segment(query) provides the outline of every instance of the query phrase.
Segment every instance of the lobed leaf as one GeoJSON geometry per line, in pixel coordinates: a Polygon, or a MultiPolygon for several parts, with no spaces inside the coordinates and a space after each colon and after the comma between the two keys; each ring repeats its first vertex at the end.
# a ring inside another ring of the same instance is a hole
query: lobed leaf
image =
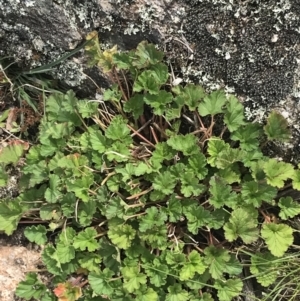
{"type": "Polygon", "coordinates": [[[45,245],[47,241],[47,237],[46,235],[47,231],[45,226],[41,225],[37,225],[39,226],[34,226],[26,227],[25,231],[24,229],[24,234],[29,241],[32,242],[33,242],[39,245],[45,245]]]}
{"type": "Polygon", "coordinates": [[[214,115],[223,112],[223,108],[227,100],[226,96],[224,91],[220,90],[211,93],[207,96],[205,96],[203,102],[200,103],[198,107],[198,111],[200,115],[201,116],[214,115]]]}
{"type": "Polygon", "coordinates": [[[93,252],[99,248],[99,245],[96,239],[94,238],[97,236],[97,232],[94,228],[90,227],[88,228],[87,228],[83,231],[79,232],[74,238],[74,240],[73,245],[75,249],[79,249],[82,251],[86,250],[86,248],[89,252],[93,252]]]}
{"type": "Polygon", "coordinates": [[[219,301],[231,301],[232,299],[233,298],[239,296],[241,292],[243,287],[243,283],[241,279],[237,278],[235,279],[231,279],[224,281],[220,280],[216,280],[214,287],[218,290],[218,293],[219,301]]]}
{"type": "Polygon", "coordinates": [[[292,199],[292,197],[283,197],[279,199],[279,201],[278,205],[281,209],[279,214],[280,218],[284,220],[289,220],[287,219],[292,218],[299,214],[300,214],[300,204],[292,199]]]}
{"type": "Polygon", "coordinates": [[[18,297],[23,298],[26,300],[30,300],[34,298],[38,300],[45,294],[47,289],[45,285],[40,281],[38,280],[37,275],[38,274],[34,273],[31,272],[26,275],[26,279],[20,282],[17,287],[15,292],[18,297]]]}
{"type": "Polygon", "coordinates": [[[276,263],[276,257],[271,254],[268,252],[264,253],[257,253],[252,255],[251,258],[251,262],[250,269],[251,273],[255,276],[257,280],[262,286],[267,287],[274,283],[276,280],[278,276],[278,263],[276,263]]]}
{"type": "Polygon", "coordinates": [[[247,244],[254,242],[258,239],[258,231],[257,226],[258,222],[247,212],[246,208],[238,208],[233,211],[229,220],[224,226],[225,234],[226,239],[231,242],[235,240],[239,237],[247,244]]]}
{"type": "Polygon", "coordinates": [[[109,228],[108,232],[108,236],[114,245],[115,244],[118,248],[123,249],[128,249],[131,245],[133,239],[134,239],[136,232],[130,225],[126,224],[124,225],[119,225],[112,227],[109,228]]]}
{"type": "Polygon", "coordinates": [[[230,96],[226,105],[226,110],[224,116],[224,122],[227,126],[230,132],[234,132],[235,131],[241,126],[245,124],[244,117],[244,107],[235,96],[231,95],[230,96]]]}
{"type": "Polygon", "coordinates": [[[280,162],[275,159],[270,159],[264,164],[263,169],[266,175],[267,181],[267,183],[274,187],[281,188],[284,186],[284,181],[294,177],[295,170],[294,169],[292,164],[283,162],[280,162]]]}
{"type": "Polygon", "coordinates": [[[261,236],[264,238],[269,250],[274,256],[279,257],[283,256],[284,254],[287,250],[292,244],[294,239],[293,236],[293,229],[287,225],[283,224],[268,223],[264,223],[261,232],[261,236]]]}
{"type": "Polygon", "coordinates": [[[268,138],[268,140],[278,140],[284,142],[288,141],[291,137],[291,132],[289,128],[288,127],[288,123],[286,119],[279,113],[275,111],[272,111],[267,120],[267,124],[264,126],[264,130],[268,138]]]}

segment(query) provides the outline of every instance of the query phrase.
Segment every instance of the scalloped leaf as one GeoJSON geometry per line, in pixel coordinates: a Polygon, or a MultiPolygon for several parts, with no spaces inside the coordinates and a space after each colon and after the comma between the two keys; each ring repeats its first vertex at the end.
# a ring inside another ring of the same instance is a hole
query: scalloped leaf
{"type": "Polygon", "coordinates": [[[227,101],[226,95],[224,91],[222,90],[218,90],[211,93],[207,96],[205,97],[203,101],[199,104],[198,109],[200,116],[215,115],[215,114],[222,113],[224,110],[224,106],[227,101]]]}
{"type": "Polygon", "coordinates": [[[284,254],[287,250],[293,243],[294,238],[293,237],[293,229],[287,225],[283,224],[269,223],[264,223],[264,224],[261,231],[261,235],[264,239],[270,251],[274,256],[279,257],[283,256],[284,254]]]}
{"type": "Polygon", "coordinates": [[[272,111],[267,120],[267,124],[264,127],[265,134],[267,135],[269,141],[270,140],[278,140],[284,142],[289,141],[291,137],[291,131],[288,127],[288,123],[286,119],[279,113],[275,111],[272,111]]]}

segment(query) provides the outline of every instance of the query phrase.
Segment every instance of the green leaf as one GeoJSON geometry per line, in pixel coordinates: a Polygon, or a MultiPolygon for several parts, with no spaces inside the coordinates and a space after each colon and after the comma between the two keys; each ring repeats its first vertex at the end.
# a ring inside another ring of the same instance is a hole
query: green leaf
{"type": "Polygon", "coordinates": [[[5,167],[0,165],[0,187],[5,187],[7,184],[8,179],[8,175],[5,169],[5,167]]]}
{"type": "Polygon", "coordinates": [[[146,94],[144,96],[144,102],[152,108],[153,108],[153,113],[156,115],[163,115],[164,113],[167,109],[167,105],[172,102],[173,97],[171,93],[167,92],[164,90],[160,90],[156,95],[146,94]]]}
{"type": "Polygon", "coordinates": [[[156,81],[160,86],[166,84],[167,81],[169,76],[168,69],[167,65],[163,63],[158,63],[153,65],[148,69],[152,71],[153,71],[153,75],[156,81]]]}
{"type": "Polygon", "coordinates": [[[270,140],[276,140],[284,142],[288,141],[291,137],[291,132],[289,128],[288,127],[288,123],[286,119],[279,113],[275,111],[272,111],[267,120],[267,124],[264,127],[265,134],[267,135],[269,141],[270,140]]]}
{"type": "Polygon", "coordinates": [[[47,202],[52,203],[56,203],[61,195],[61,193],[58,188],[59,188],[60,184],[60,178],[58,175],[52,174],[50,175],[49,176],[49,186],[46,191],[45,194],[45,198],[47,202]]]}
{"type": "Polygon", "coordinates": [[[131,65],[132,67],[132,60],[133,52],[128,52],[130,53],[116,53],[114,54],[112,59],[114,64],[116,65],[118,69],[123,69],[125,70],[130,69],[131,65]]]}
{"type": "Polygon", "coordinates": [[[228,100],[228,102],[226,106],[226,111],[224,117],[224,122],[227,126],[230,132],[236,131],[240,126],[245,124],[244,117],[244,107],[235,96],[231,95],[228,100]]]}
{"type": "Polygon", "coordinates": [[[75,211],[76,197],[74,193],[72,192],[68,192],[66,193],[65,193],[60,203],[62,211],[64,215],[64,216],[69,217],[69,218],[73,216],[75,211]]]}
{"type": "Polygon", "coordinates": [[[216,209],[210,213],[210,218],[208,221],[208,227],[211,228],[215,229],[219,229],[224,226],[225,221],[227,221],[229,217],[229,213],[223,209],[216,209]]]}
{"type": "Polygon", "coordinates": [[[157,292],[151,288],[147,288],[147,289],[137,291],[136,296],[136,300],[139,301],[158,301],[159,299],[157,292]]]}
{"type": "Polygon", "coordinates": [[[117,218],[123,219],[125,212],[125,207],[128,205],[119,197],[112,197],[107,200],[106,199],[103,208],[101,208],[101,212],[107,217],[105,218],[111,219],[114,217],[119,217],[117,218]]]}
{"type": "Polygon", "coordinates": [[[242,273],[243,269],[243,267],[239,260],[238,260],[234,254],[230,256],[230,260],[228,261],[225,269],[224,272],[230,275],[240,275],[242,273]]]}
{"type": "Polygon", "coordinates": [[[47,233],[46,227],[42,225],[37,225],[39,226],[34,226],[26,227],[25,231],[24,229],[24,234],[29,241],[32,242],[33,242],[39,245],[45,245],[47,241],[46,233],[47,233]]]}
{"type": "Polygon", "coordinates": [[[78,153],[72,153],[74,154],[69,154],[60,158],[57,163],[60,169],[63,169],[64,174],[68,177],[66,178],[73,177],[80,177],[84,174],[86,176],[90,176],[92,175],[91,171],[87,168],[89,161],[87,157],[78,153]]]}
{"type": "Polygon", "coordinates": [[[110,243],[107,239],[103,237],[99,242],[99,248],[98,252],[103,259],[103,264],[108,268],[116,273],[119,271],[120,262],[119,261],[119,255],[117,250],[115,246],[110,243]]]}
{"type": "Polygon", "coordinates": [[[118,85],[117,84],[113,84],[110,89],[106,89],[103,94],[103,99],[104,101],[108,101],[119,102],[121,100],[122,96],[122,94],[120,90],[118,85]]]}
{"type": "Polygon", "coordinates": [[[293,178],[295,171],[292,164],[283,162],[280,162],[275,159],[270,159],[264,164],[263,169],[267,178],[267,183],[274,187],[281,188],[284,186],[284,181],[289,180],[287,179],[293,178]]]}
{"type": "Polygon", "coordinates": [[[167,265],[161,263],[159,259],[157,258],[155,258],[151,264],[147,265],[143,265],[143,266],[148,277],[150,281],[150,283],[157,287],[160,287],[166,284],[166,282],[168,270],[169,269],[167,265]]]}
{"type": "Polygon", "coordinates": [[[210,221],[212,218],[209,211],[204,209],[204,207],[198,205],[194,206],[190,206],[190,204],[186,204],[183,208],[184,213],[187,218],[187,223],[188,229],[191,233],[196,235],[199,231],[199,227],[200,228],[204,226],[207,226],[210,221]]]}
{"type": "Polygon", "coordinates": [[[73,246],[65,244],[66,243],[60,242],[56,244],[56,251],[55,253],[60,263],[67,263],[71,261],[71,260],[75,258],[75,249],[73,246]]]}
{"type": "Polygon", "coordinates": [[[88,100],[79,100],[77,104],[78,110],[82,117],[85,118],[89,118],[93,117],[93,116],[98,114],[98,108],[99,104],[97,102],[93,102],[88,100]]]}
{"type": "Polygon", "coordinates": [[[219,90],[211,93],[207,96],[204,98],[203,102],[200,103],[198,107],[198,111],[200,115],[201,116],[214,115],[223,112],[223,108],[227,100],[226,97],[225,92],[221,90],[219,90]]]}
{"type": "Polygon", "coordinates": [[[141,239],[145,241],[148,245],[154,249],[158,249],[162,250],[166,249],[168,245],[167,242],[167,228],[165,224],[163,225],[155,225],[150,229],[145,232],[140,232],[139,235],[141,239]]]}
{"type": "Polygon", "coordinates": [[[143,114],[144,110],[144,96],[141,94],[135,94],[127,101],[126,101],[123,107],[124,112],[132,113],[133,114],[133,118],[136,120],[143,114]]]}
{"type": "Polygon", "coordinates": [[[89,142],[91,143],[92,149],[97,151],[100,153],[104,153],[109,145],[108,140],[105,136],[103,136],[100,129],[90,127],[88,128],[89,138],[89,142]]]}
{"type": "Polygon", "coordinates": [[[224,249],[215,247],[216,246],[210,246],[204,249],[204,254],[206,255],[204,258],[205,263],[209,266],[209,271],[213,279],[218,279],[222,278],[224,272],[226,271],[227,265],[231,258],[228,251],[224,249]]]}
{"type": "Polygon", "coordinates": [[[28,210],[28,206],[19,202],[16,198],[15,200],[11,200],[8,202],[0,201],[0,231],[4,231],[5,234],[10,235],[11,235],[16,228],[17,228],[19,221],[24,213],[28,210]]]}
{"type": "Polygon", "coordinates": [[[70,192],[74,192],[76,196],[77,197],[81,199],[82,201],[87,202],[89,201],[89,190],[94,180],[92,175],[88,175],[86,176],[82,176],[82,178],[71,179],[67,179],[66,182],[66,186],[68,191],[70,192]]]}
{"type": "Polygon", "coordinates": [[[203,274],[206,269],[206,264],[204,264],[203,260],[200,255],[196,250],[193,250],[188,256],[186,263],[185,263],[180,272],[179,275],[181,281],[185,281],[193,278],[195,274],[196,273],[201,274],[199,275],[203,274]]]}
{"type": "Polygon", "coordinates": [[[236,183],[240,183],[241,179],[241,172],[240,172],[238,163],[234,163],[230,165],[223,169],[220,169],[216,175],[221,178],[222,178],[229,184],[236,183]]]}
{"type": "Polygon", "coordinates": [[[293,229],[287,225],[283,224],[268,223],[264,223],[262,228],[261,233],[262,238],[264,238],[269,250],[274,256],[279,257],[283,256],[284,254],[287,250],[293,243],[294,238],[293,237],[293,229]]]}
{"type": "Polygon", "coordinates": [[[289,220],[287,219],[292,218],[299,214],[300,214],[300,204],[292,199],[292,197],[283,197],[279,199],[279,201],[278,205],[281,209],[279,214],[280,218],[284,220],[289,220]]]}
{"type": "Polygon", "coordinates": [[[250,123],[243,126],[240,126],[236,131],[231,134],[231,139],[234,141],[240,141],[240,146],[242,150],[249,151],[255,150],[258,148],[259,144],[259,139],[258,139],[261,135],[262,130],[261,129],[261,125],[257,123],[250,123]]]}
{"type": "Polygon", "coordinates": [[[250,204],[257,208],[260,207],[263,201],[270,203],[276,196],[277,194],[277,189],[263,182],[250,181],[242,184],[241,195],[242,193],[243,200],[246,204],[250,204]]]}
{"type": "Polygon", "coordinates": [[[212,166],[215,167],[216,165],[216,160],[218,159],[219,153],[224,150],[228,150],[230,147],[229,145],[225,143],[222,139],[214,137],[211,137],[208,142],[208,147],[207,151],[210,156],[210,157],[207,158],[207,162],[212,166]]]}
{"type": "Polygon", "coordinates": [[[292,177],[293,181],[292,184],[294,189],[299,190],[300,190],[300,170],[299,170],[300,165],[299,163],[298,168],[297,170],[295,170],[293,178],[292,177]]]}
{"type": "Polygon", "coordinates": [[[54,252],[56,251],[55,248],[50,245],[47,245],[44,249],[42,253],[42,258],[43,262],[46,266],[48,272],[53,274],[54,275],[62,275],[66,272],[64,271],[63,271],[60,263],[56,253],[54,252]]]}
{"type": "Polygon", "coordinates": [[[78,219],[81,226],[88,226],[92,223],[93,217],[96,211],[96,207],[95,200],[91,198],[88,202],[80,202],[78,208],[78,219]]]}
{"type": "Polygon", "coordinates": [[[111,161],[124,162],[128,161],[128,160],[131,156],[130,150],[127,145],[123,142],[119,141],[115,141],[117,142],[112,143],[110,147],[106,150],[105,154],[107,155],[107,160],[111,161]]]}
{"type": "Polygon", "coordinates": [[[197,153],[199,154],[196,154],[189,156],[188,161],[187,168],[194,173],[196,177],[200,180],[204,179],[207,174],[208,171],[206,167],[207,163],[205,156],[201,153],[197,153]]]}
{"type": "MultiPolygon", "coordinates": [[[[207,282],[211,279],[211,276],[207,268],[206,271],[201,275],[197,274],[190,280],[188,280],[184,282],[186,286],[190,289],[195,290],[199,290],[205,287],[206,287],[207,282]]],[[[196,301],[199,299],[192,299],[190,300],[196,301]]],[[[202,300],[201,298],[200,300],[202,300]]],[[[204,300],[206,300],[205,298],[204,300]]]]}
{"type": "Polygon", "coordinates": [[[233,298],[239,296],[241,292],[243,287],[243,283],[241,279],[230,279],[225,281],[217,280],[216,281],[214,286],[218,291],[218,293],[219,301],[231,301],[232,299],[233,298]]]}
{"type": "Polygon", "coordinates": [[[136,92],[140,92],[144,91],[149,92],[149,93],[154,95],[158,94],[160,86],[158,82],[157,84],[156,76],[155,72],[150,70],[146,70],[141,73],[135,81],[133,87],[133,91],[136,92]]]}
{"type": "Polygon", "coordinates": [[[40,207],[40,218],[43,220],[58,220],[61,218],[62,214],[61,210],[60,205],[56,204],[45,204],[40,207]]]}
{"type": "Polygon", "coordinates": [[[74,245],[75,249],[79,249],[82,251],[86,250],[86,249],[90,252],[92,252],[98,249],[99,247],[99,245],[96,239],[94,238],[97,236],[97,232],[94,228],[90,227],[88,228],[87,228],[83,231],[79,232],[77,236],[75,238],[74,236],[74,240],[73,247],[74,245]]]}
{"type": "Polygon", "coordinates": [[[128,127],[127,128],[127,123],[125,119],[124,120],[122,116],[116,115],[113,119],[108,127],[105,132],[105,136],[110,139],[114,140],[118,140],[128,145],[132,142],[132,138],[130,136],[130,131],[128,127]]]}
{"type": "Polygon", "coordinates": [[[166,211],[169,216],[169,221],[172,222],[179,222],[182,217],[182,205],[180,200],[176,198],[174,194],[169,198],[167,205],[169,205],[168,206],[166,211]]]}
{"type": "Polygon", "coordinates": [[[175,150],[178,151],[182,152],[184,155],[188,156],[199,153],[199,148],[197,139],[195,135],[189,134],[185,134],[187,135],[175,135],[171,137],[167,140],[167,144],[175,150]]]}
{"type": "Polygon", "coordinates": [[[130,225],[126,224],[122,225],[123,224],[115,226],[109,228],[108,232],[108,236],[114,245],[115,244],[118,248],[123,249],[128,249],[131,245],[133,238],[134,240],[135,235],[135,231],[130,225]]]}
{"type": "Polygon", "coordinates": [[[168,287],[168,293],[165,300],[168,301],[185,301],[189,300],[189,295],[187,291],[181,288],[183,287],[179,284],[175,284],[173,285],[168,287]]]}
{"type": "Polygon", "coordinates": [[[200,102],[205,96],[205,91],[201,86],[192,84],[187,84],[180,92],[180,97],[183,98],[183,104],[187,105],[188,106],[190,111],[195,111],[200,102]]]}
{"type": "Polygon", "coordinates": [[[179,267],[183,266],[186,261],[186,256],[182,253],[177,252],[168,250],[165,254],[166,254],[166,263],[174,268],[178,269],[179,267]]]}
{"type": "Polygon", "coordinates": [[[102,263],[101,257],[99,254],[87,252],[81,252],[78,257],[78,261],[80,265],[81,268],[86,269],[91,272],[99,273],[100,271],[100,267],[101,261],[102,263]]]}
{"type": "Polygon", "coordinates": [[[162,61],[164,54],[163,52],[157,50],[153,44],[149,44],[145,41],[142,41],[137,47],[135,52],[136,56],[132,63],[133,65],[138,67],[139,68],[147,67],[150,63],[150,65],[154,65],[162,61]]]}
{"type": "Polygon", "coordinates": [[[209,203],[215,207],[217,209],[222,207],[225,205],[231,207],[235,205],[236,196],[233,192],[232,194],[231,188],[225,181],[225,180],[216,176],[211,177],[209,184],[210,184],[210,186],[209,190],[210,194],[209,203]]]}
{"type": "MultiPolygon", "coordinates": [[[[42,121],[40,127],[40,132],[39,134],[40,142],[46,146],[53,145],[59,145],[59,141],[60,143],[64,137],[70,137],[74,129],[73,125],[69,122],[60,123],[52,122],[48,122],[42,121]]],[[[43,155],[50,155],[45,149],[45,154],[41,153],[43,155]]],[[[52,149],[50,153],[54,153],[52,149]]]]}
{"type": "Polygon", "coordinates": [[[199,183],[199,179],[196,178],[193,173],[189,172],[185,172],[187,173],[182,174],[180,179],[181,183],[181,192],[185,197],[198,196],[204,192],[205,192],[206,188],[204,185],[199,183]]]}
{"type": "Polygon", "coordinates": [[[160,226],[164,225],[167,219],[167,215],[161,210],[159,210],[155,207],[150,207],[152,208],[149,208],[144,212],[147,213],[140,218],[139,229],[141,232],[145,232],[150,229],[152,229],[156,224],[156,226],[160,226]]]}
{"type": "Polygon", "coordinates": [[[276,257],[269,253],[256,253],[251,256],[251,262],[250,269],[251,273],[255,276],[257,280],[262,286],[267,287],[274,283],[276,280],[278,276],[278,272],[279,268],[277,263],[276,262],[276,257]]]}
{"type": "Polygon", "coordinates": [[[251,216],[251,213],[247,212],[247,208],[238,208],[233,211],[229,220],[224,226],[225,234],[226,239],[231,242],[235,240],[239,237],[247,244],[251,243],[257,240],[258,238],[257,220],[251,216]]]}
{"type": "Polygon", "coordinates": [[[18,297],[23,298],[27,300],[31,300],[33,298],[39,300],[45,294],[47,289],[45,285],[41,282],[38,280],[37,275],[36,273],[28,273],[25,280],[20,282],[17,287],[15,292],[18,297]]]}
{"type": "Polygon", "coordinates": [[[139,290],[142,284],[146,284],[147,280],[147,276],[141,273],[139,267],[126,266],[122,268],[121,267],[121,271],[123,276],[124,282],[123,287],[130,293],[132,293],[139,290]]]}
{"type": "Polygon", "coordinates": [[[76,97],[75,98],[75,94],[71,89],[65,94],[59,93],[50,95],[45,102],[46,106],[46,116],[49,121],[62,122],[70,122],[77,126],[81,125],[81,121],[75,110],[77,106],[78,101],[76,97]]]}
{"type": "Polygon", "coordinates": [[[177,182],[173,175],[169,171],[165,171],[155,177],[153,183],[153,188],[165,194],[165,195],[172,194],[176,185],[176,181],[177,182]]]}
{"type": "Polygon", "coordinates": [[[240,149],[227,148],[220,151],[214,162],[215,166],[220,169],[224,169],[229,167],[233,165],[234,163],[242,160],[243,154],[240,150],[240,149]]]}
{"type": "Polygon", "coordinates": [[[91,286],[95,294],[102,295],[112,296],[114,291],[117,287],[121,285],[121,281],[119,280],[115,281],[111,281],[112,277],[113,279],[114,272],[113,272],[107,268],[105,268],[105,269],[98,274],[99,273],[90,273],[88,277],[89,283],[91,286]]]}
{"type": "Polygon", "coordinates": [[[152,153],[152,158],[153,160],[158,162],[161,163],[165,160],[170,160],[176,155],[176,151],[171,148],[166,142],[160,142],[155,145],[155,149],[152,153]]]}

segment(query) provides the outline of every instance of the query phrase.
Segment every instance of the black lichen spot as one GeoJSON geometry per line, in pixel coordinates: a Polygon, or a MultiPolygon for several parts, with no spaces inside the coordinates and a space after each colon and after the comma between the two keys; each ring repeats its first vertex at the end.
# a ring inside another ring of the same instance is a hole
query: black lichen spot
{"type": "Polygon", "coordinates": [[[286,97],[292,90],[294,83],[294,71],[297,66],[296,57],[299,52],[295,49],[300,43],[300,35],[297,31],[300,27],[300,5],[298,0],[284,1],[271,0],[267,1],[256,0],[242,1],[232,6],[229,1],[209,0],[185,0],[184,3],[188,5],[187,14],[185,21],[185,36],[188,40],[196,45],[195,54],[195,64],[215,78],[224,80],[227,85],[234,87],[237,93],[249,96],[255,101],[265,105],[278,102],[286,97]],[[226,53],[230,55],[229,59],[225,59],[226,53]]]}

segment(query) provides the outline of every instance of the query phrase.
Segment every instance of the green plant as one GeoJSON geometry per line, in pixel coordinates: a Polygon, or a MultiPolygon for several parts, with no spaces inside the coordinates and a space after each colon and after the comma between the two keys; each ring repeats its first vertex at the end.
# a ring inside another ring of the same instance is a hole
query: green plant
{"type": "Polygon", "coordinates": [[[102,53],[98,41],[93,34],[93,43],[87,50],[94,62],[103,68],[113,82],[112,87],[103,93],[103,100],[97,101],[78,100],[71,90],[64,94],[53,94],[46,100],[45,115],[40,124],[39,144],[31,147],[27,155],[20,184],[21,194],[14,200],[0,203],[0,229],[11,235],[21,218],[46,223],[28,227],[25,234],[30,241],[44,246],[42,258],[48,272],[54,275],[53,282],[54,294],[32,272],[17,288],[16,294],[28,300],[32,298],[43,301],[55,300],[54,293],[61,301],[84,300],[109,300],[118,301],[125,300],[210,301],[214,300],[229,301],[243,293],[242,264],[238,259],[241,244],[249,250],[252,274],[262,285],[269,286],[280,276],[274,272],[265,280],[261,268],[267,261],[267,266],[284,256],[293,243],[293,229],[285,221],[300,213],[299,205],[290,198],[275,199],[278,191],[288,184],[299,190],[299,170],[288,163],[278,161],[263,154],[260,146],[273,139],[286,140],[290,134],[287,125],[279,114],[272,113],[265,127],[244,120],[244,107],[233,94],[228,96],[221,90],[207,94],[202,87],[193,84],[174,86],[169,83],[168,68],[163,62],[163,54],[152,45],[145,42],[140,43],[136,50],[118,53],[116,48],[102,53]],[[47,233],[57,232],[55,243],[48,242],[47,233]],[[273,210],[279,211],[279,220],[272,219],[273,210]],[[259,240],[260,249],[255,248],[259,240]]]}

